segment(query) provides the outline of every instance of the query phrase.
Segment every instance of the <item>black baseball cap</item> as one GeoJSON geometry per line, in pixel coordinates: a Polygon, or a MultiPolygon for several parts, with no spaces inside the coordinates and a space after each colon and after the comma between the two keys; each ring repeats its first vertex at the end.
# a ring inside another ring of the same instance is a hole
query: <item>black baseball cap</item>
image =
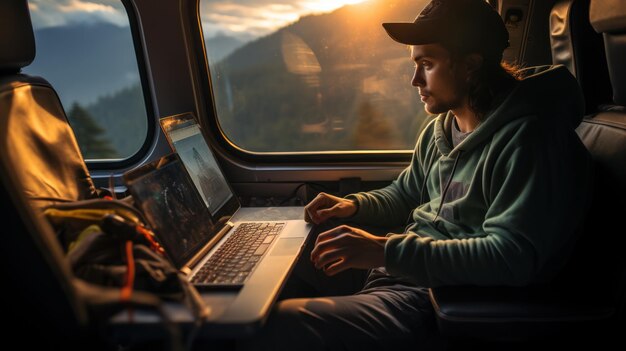
{"type": "Polygon", "coordinates": [[[448,44],[464,52],[477,52],[488,58],[501,59],[503,50],[509,46],[509,34],[499,13],[489,4],[484,0],[434,0],[428,3],[412,23],[383,23],[384,28],[392,39],[400,43],[408,45],[421,45],[437,43],[448,44]]]}

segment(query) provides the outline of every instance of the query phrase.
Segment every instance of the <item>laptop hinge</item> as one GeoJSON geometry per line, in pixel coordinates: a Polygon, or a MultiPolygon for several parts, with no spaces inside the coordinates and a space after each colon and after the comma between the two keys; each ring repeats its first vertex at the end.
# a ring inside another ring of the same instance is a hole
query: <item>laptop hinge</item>
{"type": "Polygon", "coordinates": [[[189,260],[185,266],[180,269],[184,274],[189,275],[193,269],[198,263],[210,250],[219,240],[231,230],[234,226],[233,222],[228,221],[220,231],[200,250],[189,260]]]}

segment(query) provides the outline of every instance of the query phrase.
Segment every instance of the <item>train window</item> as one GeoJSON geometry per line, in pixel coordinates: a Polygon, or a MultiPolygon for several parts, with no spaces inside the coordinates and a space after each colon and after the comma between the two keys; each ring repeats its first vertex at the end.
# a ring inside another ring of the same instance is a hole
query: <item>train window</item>
{"type": "Polygon", "coordinates": [[[29,4],[36,42],[36,57],[33,63],[24,70],[29,74],[43,76],[54,86],[60,97],[85,159],[92,160],[119,160],[131,157],[142,147],[147,135],[148,123],[146,110],[128,17],[120,0],[30,0],[29,4]]]}
{"type": "Polygon", "coordinates": [[[201,0],[200,12],[217,118],[225,137],[240,148],[250,152],[345,152],[383,150],[413,150],[417,136],[429,119],[423,108],[416,89],[410,86],[413,68],[407,47],[394,42],[385,33],[381,25],[383,21],[414,21],[407,16],[420,12],[427,0],[305,0],[253,0],[237,3],[224,0],[201,0]]]}

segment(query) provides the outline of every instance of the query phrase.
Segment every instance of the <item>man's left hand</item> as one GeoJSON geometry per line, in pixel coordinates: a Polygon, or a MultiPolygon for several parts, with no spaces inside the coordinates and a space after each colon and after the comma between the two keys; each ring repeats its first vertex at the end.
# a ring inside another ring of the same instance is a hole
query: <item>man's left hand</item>
{"type": "Polygon", "coordinates": [[[317,269],[323,268],[325,273],[330,276],[337,274],[349,268],[367,269],[384,266],[384,248],[387,238],[373,235],[365,231],[345,225],[343,225],[319,234],[316,241],[315,246],[311,253],[311,259],[317,269]]]}

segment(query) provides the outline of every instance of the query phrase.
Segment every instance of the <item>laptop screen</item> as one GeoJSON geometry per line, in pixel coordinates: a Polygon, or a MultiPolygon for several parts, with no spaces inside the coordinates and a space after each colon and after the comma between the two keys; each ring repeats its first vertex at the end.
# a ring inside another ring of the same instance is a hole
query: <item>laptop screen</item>
{"type": "Polygon", "coordinates": [[[166,118],[161,122],[165,133],[174,150],[178,153],[194,184],[212,215],[215,215],[221,207],[225,205],[233,196],[227,183],[217,164],[216,160],[209,148],[205,140],[197,123],[191,114],[184,114],[166,118]]]}
{"type": "Polygon", "coordinates": [[[210,215],[184,169],[177,154],[171,154],[158,160],[126,173],[124,179],[134,199],[144,214],[148,223],[156,233],[158,239],[178,269],[183,267],[219,230],[212,220],[210,215]]]}

